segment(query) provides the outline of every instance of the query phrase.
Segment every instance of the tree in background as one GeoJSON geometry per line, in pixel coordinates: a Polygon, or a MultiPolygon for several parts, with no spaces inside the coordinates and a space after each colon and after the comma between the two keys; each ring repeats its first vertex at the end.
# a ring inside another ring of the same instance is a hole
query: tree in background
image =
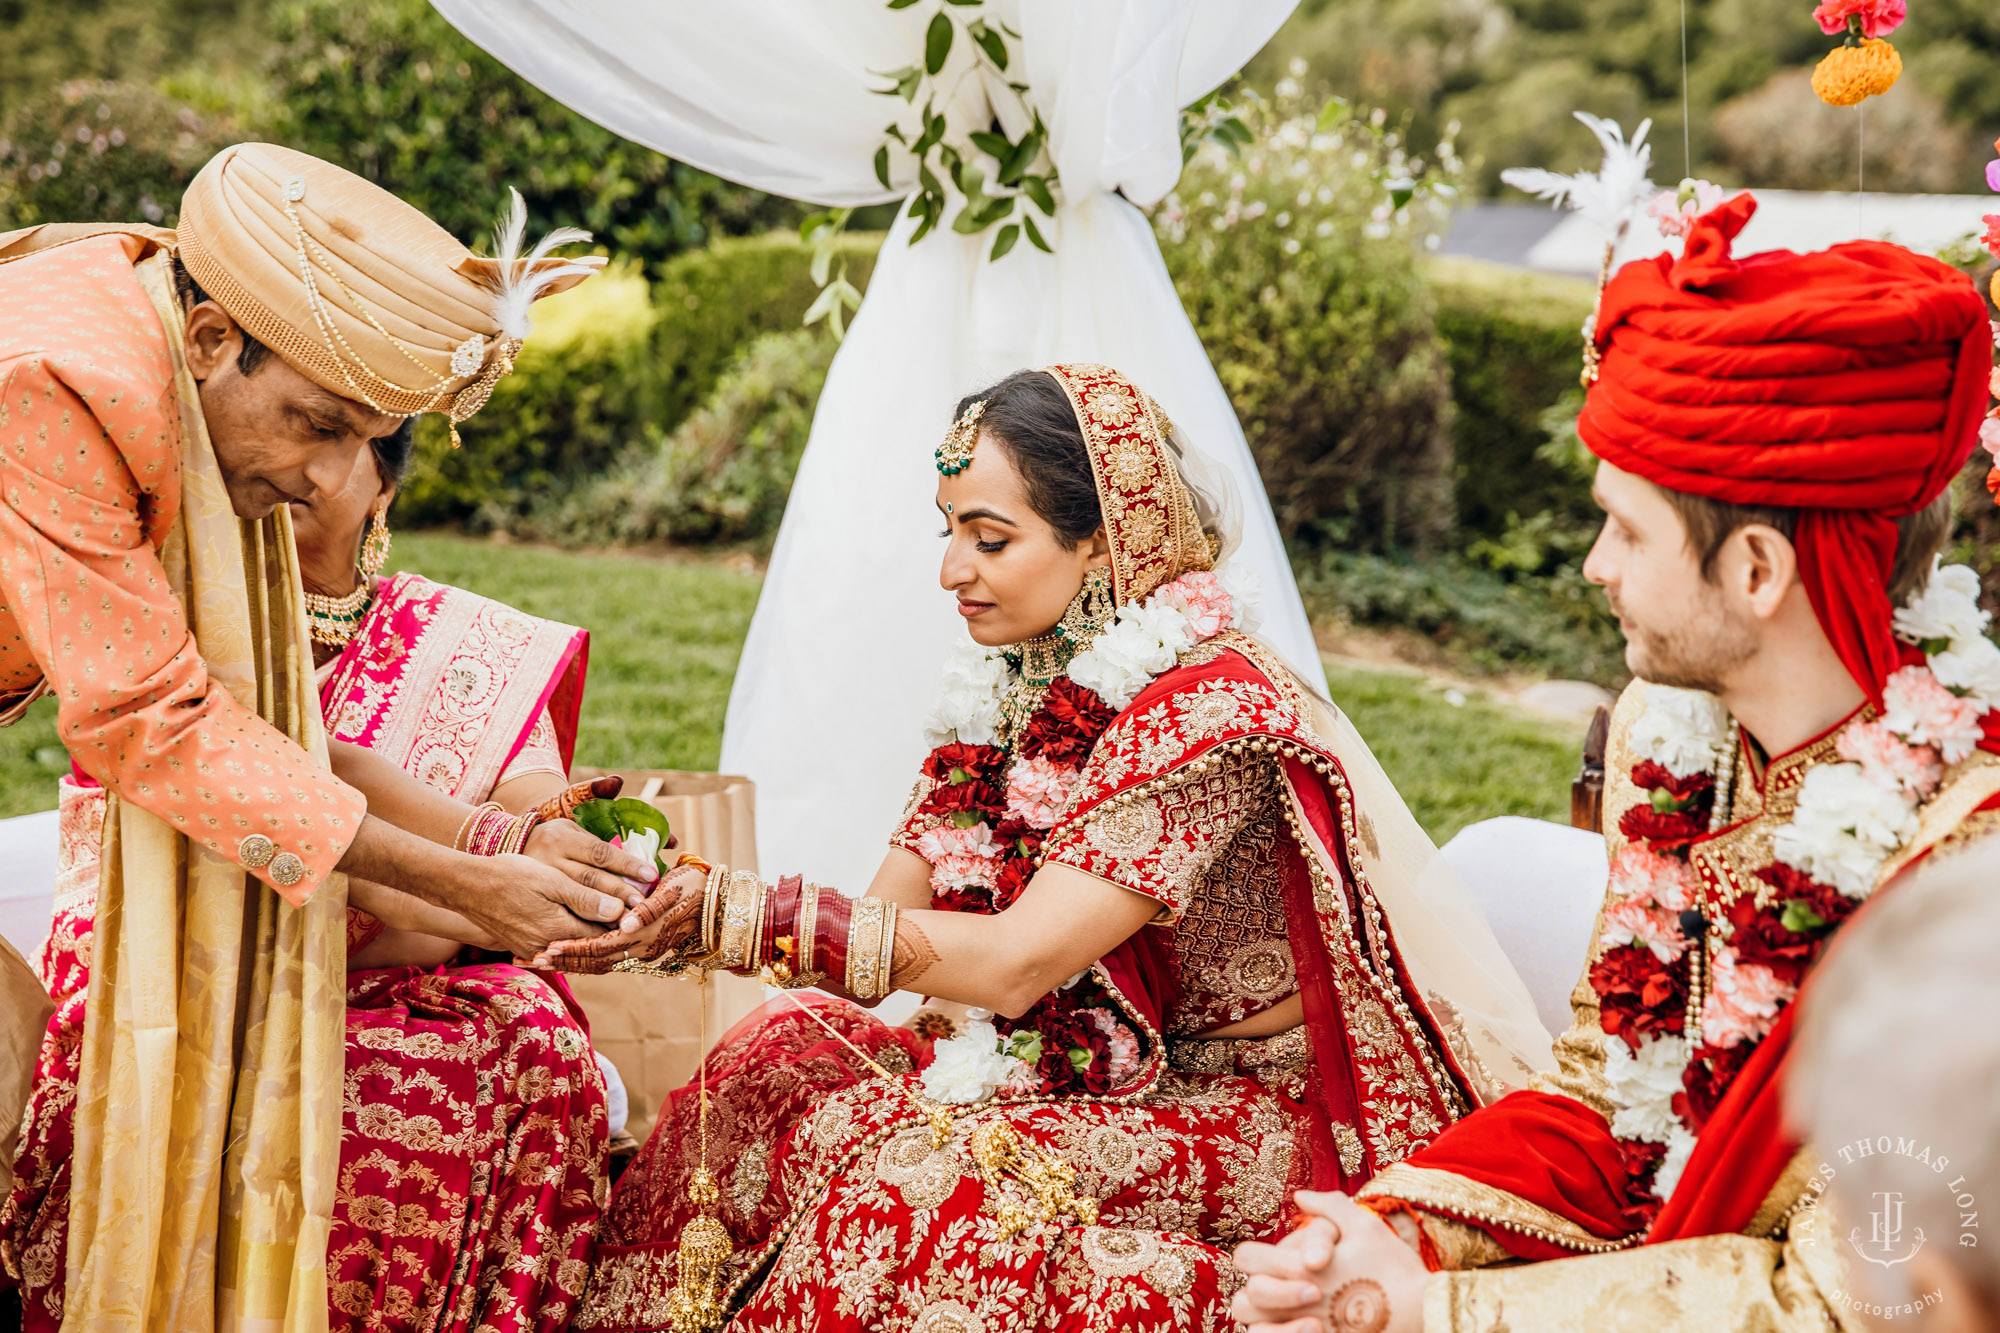
{"type": "MultiPolygon", "coordinates": [[[[1452,119],[1466,126],[1460,140],[1480,190],[1494,192],[1502,168],[1529,163],[1565,172],[1593,166],[1594,144],[1576,130],[1570,114],[1580,108],[1630,124],[1653,117],[1656,173],[1663,180],[1682,175],[1681,0],[1304,0],[1297,13],[1252,67],[1251,78],[1269,86],[1293,57],[1304,57],[1337,92],[1411,115],[1413,134],[1434,136],[1452,119]]],[[[1812,18],[1810,0],[1686,0],[1692,172],[1732,185],[1851,189],[1855,178],[1854,116],[1804,104],[1800,74],[1824,54],[1825,40],[1812,18]]],[[[1886,189],[1977,190],[1984,142],[2000,119],[2000,86],[1990,76],[2000,52],[2000,11],[1965,0],[1927,0],[1897,33],[1907,72],[1892,96],[1869,108],[1869,185],[1886,189]]]]}
{"type": "Polygon", "coordinates": [[[526,196],[534,228],[584,225],[612,250],[656,264],[717,235],[745,234],[797,222],[797,205],[728,183],[624,140],[554,102],[466,41],[422,0],[311,0],[283,5],[231,0],[0,0],[0,84],[9,111],[0,126],[0,229],[46,221],[149,220],[171,226],[180,192],[214,149],[241,138],[268,138],[336,162],[402,196],[466,241],[485,240],[511,184],[526,196]]]}

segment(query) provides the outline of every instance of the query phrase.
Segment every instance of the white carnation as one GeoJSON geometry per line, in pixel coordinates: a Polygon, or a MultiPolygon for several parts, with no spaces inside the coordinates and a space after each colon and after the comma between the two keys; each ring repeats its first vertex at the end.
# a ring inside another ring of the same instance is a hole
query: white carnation
{"type": "Polygon", "coordinates": [[[1716,697],[1705,692],[1648,684],[1645,707],[1629,732],[1630,743],[1639,756],[1660,763],[1679,779],[1714,770],[1727,742],[1729,719],[1727,710],[1716,697]]]}
{"type": "Polygon", "coordinates": [[[1254,633],[1262,624],[1262,596],[1261,577],[1256,568],[1245,559],[1231,558],[1215,571],[1217,577],[1230,596],[1234,605],[1231,627],[1247,633],[1254,633]]]}
{"type": "Polygon", "coordinates": [[[1103,631],[1086,651],[1075,656],[1067,672],[1072,681],[1096,692],[1112,709],[1121,710],[1128,706],[1155,676],[1174,667],[1179,653],[1194,643],[1185,615],[1175,609],[1149,601],[1143,605],[1122,607],[1115,621],[1103,631]]]}
{"type": "Polygon", "coordinates": [[[1792,822],[1776,831],[1773,846],[1778,859],[1855,899],[1871,893],[1884,863],[1914,832],[1917,807],[1898,791],[1872,781],[1859,764],[1845,763],[1815,767],[1805,778],[1792,822]]]}
{"type": "Polygon", "coordinates": [[[989,1100],[1000,1086],[1019,1073],[1026,1062],[1004,1053],[996,1030],[991,1022],[968,1017],[952,1038],[935,1043],[933,1062],[922,1072],[921,1081],[925,1094],[936,1102],[954,1105],[971,1105],[989,1100]]]}
{"type": "Polygon", "coordinates": [[[1610,1122],[1611,1132],[1618,1137],[1653,1142],[1667,1142],[1671,1133],[1681,1127],[1671,1105],[1674,1095],[1681,1090],[1683,1074],[1689,1058],[1685,1038],[1670,1036],[1645,1038],[1636,1054],[1619,1038],[1607,1039],[1605,1073],[1609,1095],[1619,1108],[1610,1122]]]}
{"type": "Polygon", "coordinates": [[[941,692],[926,722],[927,740],[934,747],[956,740],[965,744],[992,744],[995,740],[1009,669],[1005,660],[993,650],[969,641],[960,641],[948,653],[944,667],[941,692]]]}
{"type": "Polygon", "coordinates": [[[1655,1173],[1653,1191],[1663,1202],[1670,1198],[1678,1185],[1697,1142],[1696,1137],[1677,1124],[1665,1142],[1667,1150],[1655,1173]]]}
{"type": "Polygon", "coordinates": [[[1957,649],[1966,641],[1981,639],[1992,617],[1979,606],[1981,586],[1977,573],[1963,565],[1943,566],[1936,560],[1926,588],[1894,613],[1893,626],[1899,636],[1912,643],[1943,639],[1957,649]]]}
{"type": "Polygon", "coordinates": [[[1940,682],[1957,693],[1972,700],[1986,711],[2000,705],[2000,647],[1981,636],[1955,640],[1952,648],[1929,657],[1929,666],[1940,682]]]}

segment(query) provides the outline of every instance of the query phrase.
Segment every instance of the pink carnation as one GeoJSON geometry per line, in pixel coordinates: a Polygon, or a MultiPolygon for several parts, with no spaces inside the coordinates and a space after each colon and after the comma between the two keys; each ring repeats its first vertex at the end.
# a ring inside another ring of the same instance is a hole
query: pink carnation
{"type": "Polygon", "coordinates": [[[1680,930],[1675,914],[1645,906],[1628,899],[1611,904],[1604,910],[1601,938],[1606,948],[1630,945],[1649,949],[1660,962],[1667,962],[1677,958],[1688,948],[1688,942],[1680,930]]]}
{"type": "Polygon", "coordinates": [[[918,840],[918,851],[932,866],[931,886],[937,892],[966,887],[992,888],[1001,848],[993,841],[990,829],[983,823],[964,829],[949,826],[925,832],[918,840]]]}
{"type": "Polygon", "coordinates": [[[1702,1035],[1705,1042],[1720,1048],[1730,1048],[1746,1040],[1762,1038],[1772,1029],[1780,1006],[1790,1000],[1796,992],[1796,985],[1780,980],[1767,965],[1739,962],[1734,949],[1725,948],[1713,959],[1711,992],[1702,1008],[1702,1035]]]}
{"type": "Polygon", "coordinates": [[[1697,180],[1692,183],[1691,197],[1682,203],[1678,189],[1663,190],[1647,204],[1647,215],[1654,220],[1661,236],[1683,236],[1696,218],[1723,202],[1723,190],[1707,180],[1697,180]]]}
{"type": "Polygon", "coordinates": [[[1078,1016],[1089,1020],[1107,1039],[1108,1049],[1107,1081],[1114,1089],[1138,1072],[1141,1063],[1139,1044],[1136,1035],[1109,1010],[1102,1008],[1088,1008],[1080,1011],[1078,1016]]]}
{"type": "Polygon", "coordinates": [[[2000,463],[2000,419],[1989,417],[1982,421],[1979,431],[1979,442],[1996,461],[2000,463]]]}
{"type": "Polygon", "coordinates": [[[1657,907],[1676,913],[1693,905],[1693,892],[1688,869],[1683,862],[1661,855],[1638,843],[1628,843],[1610,865],[1610,884],[1614,892],[1640,907],[1657,907]]]}
{"type": "Polygon", "coordinates": [[[1917,745],[1934,746],[1945,764],[1956,764],[1971,755],[1983,736],[1980,706],[1949,691],[1927,667],[1911,666],[1900,669],[1885,682],[1883,723],[1887,728],[1917,745]]]}
{"type": "Polygon", "coordinates": [[[1042,756],[1015,760],[1008,775],[1006,816],[1011,819],[1019,819],[1036,829],[1050,829],[1058,822],[1074,794],[1080,775],[1080,770],[1060,765],[1042,756]]]}
{"type": "Polygon", "coordinates": [[[1896,30],[1906,18],[1906,0],[1822,0],[1812,13],[1826,35],[1837,35],[1846,31],[1851,15],[1861,18],[1862,35],[1871,38],[1884,37],[1896,30]]]}
{"type": "Polygon", "coordinates": [[[1922,799],[1934,791],[1941,777],[1942,765],[1937,751],[1928,745],[1913,746],[1894,733],[1883,721],[1852,725],[1844,731],[1837,742],[1837,750],[1842,758],[1860,764],[1870,779],[1883,786],[1896,788],[1913,799],[1922,799]]]}
{"type": "Polygon", "coordinates": [[[1233,599],[1213,571],[1195,571],[1183,575],[1163,587],[1158,594],[1162,604],[1175,607],[1185,614],[1197,640],[1213,637],[1231,624],[1236,614],[1233,599]]]}

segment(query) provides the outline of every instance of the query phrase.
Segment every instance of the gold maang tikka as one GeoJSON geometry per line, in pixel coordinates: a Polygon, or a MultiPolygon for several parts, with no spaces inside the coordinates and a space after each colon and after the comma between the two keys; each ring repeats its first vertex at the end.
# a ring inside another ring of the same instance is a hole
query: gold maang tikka
{"type": "Polygon", "coordinates": [[[978,423],[983,413],[985,400],[973,402],[950,428],[944,440],[933,452],[939,474],[948,477],[958,475],[970,465],[976,440],[978,423]]]}

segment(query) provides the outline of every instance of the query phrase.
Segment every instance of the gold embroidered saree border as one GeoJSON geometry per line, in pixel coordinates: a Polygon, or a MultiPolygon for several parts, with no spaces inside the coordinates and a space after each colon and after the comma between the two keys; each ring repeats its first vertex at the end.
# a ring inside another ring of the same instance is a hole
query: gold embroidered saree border
{"type": "Polygon", "coordinates": [[[1630,1248],[1644,1239],[1640,1233],[1617,1239],[1601,1238],[1556,1213],[1520,1197],[1453,1172],[1413,1166],[1405,1162],[1389,1166],[1358,1192],[1357,1198],[1388,1197],[1475,1225],[1497,1227],[1581,1254],[1602,1254],[1630,1248]]]}

